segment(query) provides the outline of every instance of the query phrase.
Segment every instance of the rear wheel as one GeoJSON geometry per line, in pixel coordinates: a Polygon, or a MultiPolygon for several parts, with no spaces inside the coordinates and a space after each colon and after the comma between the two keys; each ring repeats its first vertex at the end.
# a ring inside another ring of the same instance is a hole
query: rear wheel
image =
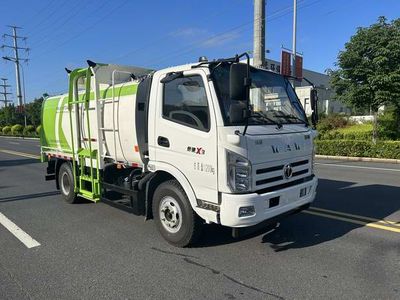
{"type": "Polygon", "coordinates": [[[175,180],[170,180],[161,184],[155,191],[153,201],[153,215],[158,229],[162,236],[171,244],[178,247],[185,247],[195,242],[200,236],[202,224],[200,219],[193,210],[190,204],[187,196],[180,184],[175,180]]]}
{"type": "Polygon", "coordinates": [[[74,190],[74,182],[73,175],[71,167],[69,163],[63,163],[60,168],[59,173],[59,177],[58,177],[61,194],[64,200],[69,203],[77,203],[78,199],[77,195],[74,190]]]}

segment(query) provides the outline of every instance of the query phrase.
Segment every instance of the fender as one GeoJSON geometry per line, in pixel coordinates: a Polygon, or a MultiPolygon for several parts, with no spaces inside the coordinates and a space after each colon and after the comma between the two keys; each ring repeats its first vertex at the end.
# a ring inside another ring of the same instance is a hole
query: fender
{"type": "Polygon", "coordinates": [[[208,223],[219,223],[218,220],[217,212],[205,209],[198,207],[197,203],[197,199],[194,191],[190,183],[184,174],[178,169],[174,166],[170,164],[164,162],[154,161],[150,161],[149,164],[149,169],[152,169],[152,172],[163,171],[168,173],[176,179],[182,187],[187,195],[192,208],[198,215],[208,223]]]}

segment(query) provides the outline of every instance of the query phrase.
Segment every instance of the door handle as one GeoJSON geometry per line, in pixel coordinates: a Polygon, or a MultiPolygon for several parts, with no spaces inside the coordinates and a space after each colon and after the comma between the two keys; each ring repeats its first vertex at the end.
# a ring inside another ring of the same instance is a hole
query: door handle
{"type": "Polygon", "coordinates": [[[163,147],[168,147],[166,148],[170,147],[170,144],[168,138],[161,136],[159,136],[157,142],[158,140],[158,145],[162,146],[163,147]]]}

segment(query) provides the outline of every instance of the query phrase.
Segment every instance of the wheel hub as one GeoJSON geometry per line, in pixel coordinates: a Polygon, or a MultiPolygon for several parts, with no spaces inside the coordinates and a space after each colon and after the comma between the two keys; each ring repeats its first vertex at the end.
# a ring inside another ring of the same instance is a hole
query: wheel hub
{"type": "Polygon", "coordinates": [[[181,226],[182,222],[181,218],[182,214],[181,209],[177,201],[173,198],[169,196],[163,198],[160,204],[160,219],[163,226],[166,230],[172,233],[178,232],[181,226]]]}
{"type": "Polygon", "coordinates": [[[65,171],[65,173],[63,173],[61,183],[61,187],[64,194],[67,195],[70,193],[70,187],[71,189],[70,181],[68,177],[68,175],[65,171]]]}

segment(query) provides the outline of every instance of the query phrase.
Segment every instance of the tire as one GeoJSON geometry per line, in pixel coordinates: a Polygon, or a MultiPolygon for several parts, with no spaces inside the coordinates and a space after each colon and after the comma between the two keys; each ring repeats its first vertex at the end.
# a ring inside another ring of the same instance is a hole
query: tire
{"type": "Polygon", "coordinates": [[[66,202],[71,204],[78,203],[78,199],[77,195],[74,191],[74,181],[72,169],[70,164],[68,163],[63,163],[60,168],[59,173],[59,177],[58,177],[60,189],[62,197],[66,202]]]}
{"type": "Polygon", "coordinates": [[[196,242],[201,233],[202,222],[199,216],[193,211],[188,198],[185,192],[179,183],[175,180],[170,180],[160,184],[154,193],[152,207],[154,220],[159,231],[163,238],[176,247],[186,247],[196,242]]]}

